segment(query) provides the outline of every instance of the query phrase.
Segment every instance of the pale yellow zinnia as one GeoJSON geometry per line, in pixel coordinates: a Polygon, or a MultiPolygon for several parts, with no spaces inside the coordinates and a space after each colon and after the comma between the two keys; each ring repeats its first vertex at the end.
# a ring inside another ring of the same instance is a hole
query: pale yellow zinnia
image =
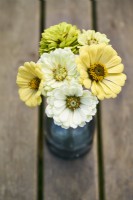
{"type": "Polygon", "coordinates": [[[101,32],[96,32],[93,30],[89,30],[85,31],[87,30],[82,30],[82,33],[79,34],[78,39],[79,44],[82,46],[86,45],[99,44],[103,43],[108,44],[110,41],[105,34],[99,33],[101,32]]]}
{"type": "Polygon", "coordinates": [[[80,81],[83,86],[88,89],[90,88],[93,94],[99,98],[101,101],[105,98],[115,98],[120,91],[121,91],[121,87],[125,84],[126,76],[123,72],[124,67],[122,63],[121,64],[121,59],[117,54],[117,53],[110,45],[102,44],[96,44],[98,45],[85,46],[81,47],[79,56],[78,56],[76,60],[77,64],[77,67],[80,74],[80,81]]]}
{"type": "Polygon", "coordinates": [[[16,83],[18,84],[19,88],[19,95],[21,100],[24,101],[27,106],[34,107],[41,104],[42,100],[41,95],[44,83],[44,75],[41,70],[41,66],[40,65],[33,62],[26,62],[25,61],[24,66],[20,66],[19,70],[18,71],[16,83]]]}

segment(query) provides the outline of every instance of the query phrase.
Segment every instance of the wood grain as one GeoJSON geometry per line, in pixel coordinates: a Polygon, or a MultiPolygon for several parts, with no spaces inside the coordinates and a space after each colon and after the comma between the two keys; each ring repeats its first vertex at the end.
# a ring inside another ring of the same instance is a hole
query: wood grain
{"type": "Polygon", "coordinates": [[[48,0],[50,1],[46,1],[46,27],[57,24],[64,21],[71,24],[76,25],[81,29],[87,29],[91,28],[91,5],[90,1],[86,0],[78,1],[80,0],[72,0],[74,1],[68,0],[58,0],[56,1],[52,0],[48,0]]]}
{"type": "Polygon", "coordinates": [[[1,91],[0,100],[0,200],[30,200],[28,199],[36,200],[36,157],[37,151],[36,147],[37,127],[37,109],[30,109],[25,106],[23,102],[21,102],[18,96],[18,88],[16,85],[16,78],[18,67],[26,61],[37,61],[38,43],[38,35],[39,31],[38,22],[38,3],[34,0],[1,0],[0,3],[0,54],[0,93],[1,91]]]}
{"type": "Polygon", "coordinates": [[[104,158],[105,170],[105,182],[106,200],[132,200],[133,198],[133,140],[133,94],[132,90],[133,84],[133,67],[132,69],[133,61],[133,28],[132,24],[133,20],[133,11],[132,13],[133,5],[133,1],[129,0],[111,0],[109,1],[103,0],[98,2],[98,18],[99,30],[104,33],[111,39],[111,43],[113,47],[117,50],[119,55],[122,57],[128,79],[123,89],[121,94],[114,100],[107,100],[103,102],[102,107],[103,115],[102,119],[103,137],[104,158]]]}
{"type": "MultiPolygon", "coordinates": [[[[65,161],[55,157],[49,153],[46,147],[45,151],[45,199],[48,200],[69,200],[98,200],[97,189],[97,176],[96,147],[96,143],[94,142],[93,148],[89,154],[82,158],[77,160],[71,161],[65,161]]],[[[48,27],[63,21],[77,25],[80,28],[89,29],[91,21],[90,3],[88,0],[84,0],[80,1],[76,0],[72,1],[68,0],[58,0],[56,1],[52,0],[47,1],[46,26],[48,27]]]]}

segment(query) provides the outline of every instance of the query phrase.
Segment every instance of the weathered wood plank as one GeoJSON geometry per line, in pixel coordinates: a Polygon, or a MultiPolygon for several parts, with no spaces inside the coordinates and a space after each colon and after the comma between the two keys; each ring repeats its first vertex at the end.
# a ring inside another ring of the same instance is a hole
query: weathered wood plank
{"type": "Polygon", "coordinates": [[[37,127],[37,109],[30,109],[25,106],[19,99],[18,94],[18,89],[16,85],[16,76],[18,68],[21,65],[26,61],[37,61],[38,51],[38,35],[39,31],[38,22],[38,13],[39,11],[37,1],[29,0],[10,0],[12,1],[4,0],[0,0],[0,21],[1,19],[0,28],[0,64],[1,68],[0,75],[0,89],[1,93],[0,98],[0,200],[23,200],[36,199],[36,157],[37,151],[36,147],[37,127]]]}
{"type": "Polygon", "coordinates": [[[102,120],[103,134],[104,161],[105,165],[105,182],[106,200],[133,200],[133,155],[132,151],[133,143],[133,114],[133,95],[132,91],[133,79],[132,61],[133,53],[133,46],[132,48],[133,39],[132,35],[133,31],[132,23],[133,19],[133,14],[132,10],[133,6],[133,1],[129,0],[113,0],[109,1],[103,0],[98,2],[99,31],[106,33],[111,40],[111,43],[116,50],[118,51],[119,55],[123,58],[123,62],[125,66],[125,71],[128,77],[126,84],[122,92],[117,99],[113,100],[107,100],[103,102],[103,116],[102,120]]]}
{"type": "Polygon", "coordinates": [[[50,1],[46,1],[47,8],[46,13],[46,26],[49,27],[50,25],[54,25],[64,21],[71,24],[76,25],[80,28],[83,29],[89,29],[91,26],[91,6],[90,1],[86,0],[78,1],[80,0],[72,0],[74,1],[68,0],[62,0],[64,1],[58,0],[56,1],[52,0],[48,0],[50,1]]]}
{"type": "MultiPolygon", "coordinates": [[[[65,161],[55,157],[49,153],[46,147],[45,152],[45,199],[48,200],[54,200],[52,199],[59,200],[75,200],[73,199],[80,200],[98,200],[97,191],[97,177],[96,148],[95,141],[93,148],[89,154],[82,158],[77,160],[71,161],[65,161]]],[[[90,26],[91,13],[90,10],[90,2],[87,0],[81,0],[83,1],[76,0],[72,1],[68,0],[51,0],[47,1],[46,24],[47,28],[48,27],[63,21],[77,25],[80,28],[88,29],[90,26]]]]}

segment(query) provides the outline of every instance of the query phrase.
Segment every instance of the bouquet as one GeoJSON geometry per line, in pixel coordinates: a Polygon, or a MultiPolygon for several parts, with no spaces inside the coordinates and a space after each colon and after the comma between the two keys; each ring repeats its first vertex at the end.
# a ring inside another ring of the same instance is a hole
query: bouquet
{"type": "Polygon", "coordinates": [[[24,101],[27,106],[32,107],[40,105],[42,101],[42,95],[46,97],[47,103],[45,111],[47,116],[54,119],[54,123],[66,129],[70,127],[72,128],[83,127],[87,122],[91,121],[96,112],[96,108],[99,101],[104,99],[115,98],[121,91],[122,86],[125,84],[126,76],[123,72],[124,66],[120,57],[110,44],[110,41],[105,34],[102,34],[93,30],[79,30],[77,27],[65,22],[47,28],[42,34],[39,51],[40,57],[37,63],[31,62],[25,62],[24,65],[19,67],[16,82],[19,87],[19,95],[21,100],[24,101]]]}

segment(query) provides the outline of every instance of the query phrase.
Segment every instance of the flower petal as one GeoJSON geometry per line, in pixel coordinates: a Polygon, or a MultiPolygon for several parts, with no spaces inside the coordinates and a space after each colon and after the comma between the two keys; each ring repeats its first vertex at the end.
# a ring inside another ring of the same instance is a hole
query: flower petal
{"type": "Polygon", "coordinates": [[[103,100],[105,96],[105,94],[102,87],[101,88],[100,84],[95,82],[95,89],[97,93],[97,95],[95,95],[99,98],[97,99],[103,100]]]}
{"type": "Polygon", "coordinates": [[[65,95],[58,90],[57,89],[54,93],[54,96],[56,99],[65,100],[66,96],[65,98],[65,95]]]}
{"type": "Polygon", "coordinates": [[[106,63],[106,67],[109,68],[119,65],[121,62],[121,58],[118,56],[114,56],[106,63]]]}
{"type": "Polygon", "coordinates": [[[96,83],[96,81],[92,81],[91,90],[94,95],[97,96],[96,83]]]}
{"type": "Polygon", "coordinates": [[[123,72],[124,66],[123,64],[120,64],[113,67],[109,68],[108,67],[108,71],[109,75],[111,73],[119,73],[123,72]]]}
{"type": "Polygon", "coordinates": [[[69,115],[70,111],[67,107],[60,115],[59,117],[61,121],[61,122],[65,122],[69,120],[69,115]]]}
{"type": "Polygon", "coordinates": [[[19,91],[20,99],[24,101],[28,100],[34,93],[34,90],[32,90],[28,88],[20,88],[19,91]]]}
{"type": "Polygon", "coordinates": [[[74,110],[73,120],[75,124],[79,125],[81,123],[82,119],[78,109],[74,110]]]}
{"type": "Polygon", "coordinates": [[[58,115],[57,116],[61,113],[66,109],[66,106],[64,104],[63,106],[56,108],[58,107],[53,107],[53,111],[54,115],[58,115]]]}
{"type": "Polygon", "coordinates": [[[85,88],[89,89],[91,86],[91,80],[87,78],[88,79],[83,80],[83,84],[85,87],[85,88]]]}
{"type": "Polygon", "coordinates": [[[109,87],[112,91],[113,92],[116,94],[120,93],[121,89],[122,88],[118,85],[112,82],[107,80],[103,80],[103,83],[109,87]]]}
{"type": "Polygon", "coordinates": [[[117,52],[109,45],[105,45],[107,46],[104,46],[104,48],[102,48],[103,51],[101,56],[99,60],[100,63],[105,64],[111,60],[113,56],[114,57],[116,54],[117,56],[117,52]]]}
{"type": "Polygon", "coordinates": [[[111,75],[106,77],[106,81],[107,80],[111,81],[120,86],[123,86],[125,84],[126,76],[125,74],[121,73],[122,74],[111,75]]]}
{"type": "MultiPolygon", "coordinates": [[[[88,68],[89,67],[91,63],[90,62],[90,57],[88,53],[87,52],[83,52],[82,54],[82,51],[80,57],[83,63],[85,64],[86,68],[88,68]]],[[[82,48],[83,48],[83,47],[82,46],[82,48]]]]}
{"type": "Polygon", "coordinates": [[[52,108],[50,105],[48,105],[45,110],[46,115],[49,117],[53,117],[53,113],[52,108]]]}
{"type": "Polygon", "coordinates": [[[89,47],[89,51],[90,61],[90,65],[92,65],[96,63],[97,49],[97,45],[92,45],[90,46],[89,47]]]}
{"type": "Polygon", "coordinates": [[[55,100],[54,102],[54,106],[58,108],[65,105],[67,103],[65,101],[61,100],[55,100]]]}
{"type": "Polygon", "coordinates": [[[105,93],[105,98],[115,98],[116,96],[116,95],[105,83],[101,82],[98,83],[100,84],[102,88],[105,93]]]}

